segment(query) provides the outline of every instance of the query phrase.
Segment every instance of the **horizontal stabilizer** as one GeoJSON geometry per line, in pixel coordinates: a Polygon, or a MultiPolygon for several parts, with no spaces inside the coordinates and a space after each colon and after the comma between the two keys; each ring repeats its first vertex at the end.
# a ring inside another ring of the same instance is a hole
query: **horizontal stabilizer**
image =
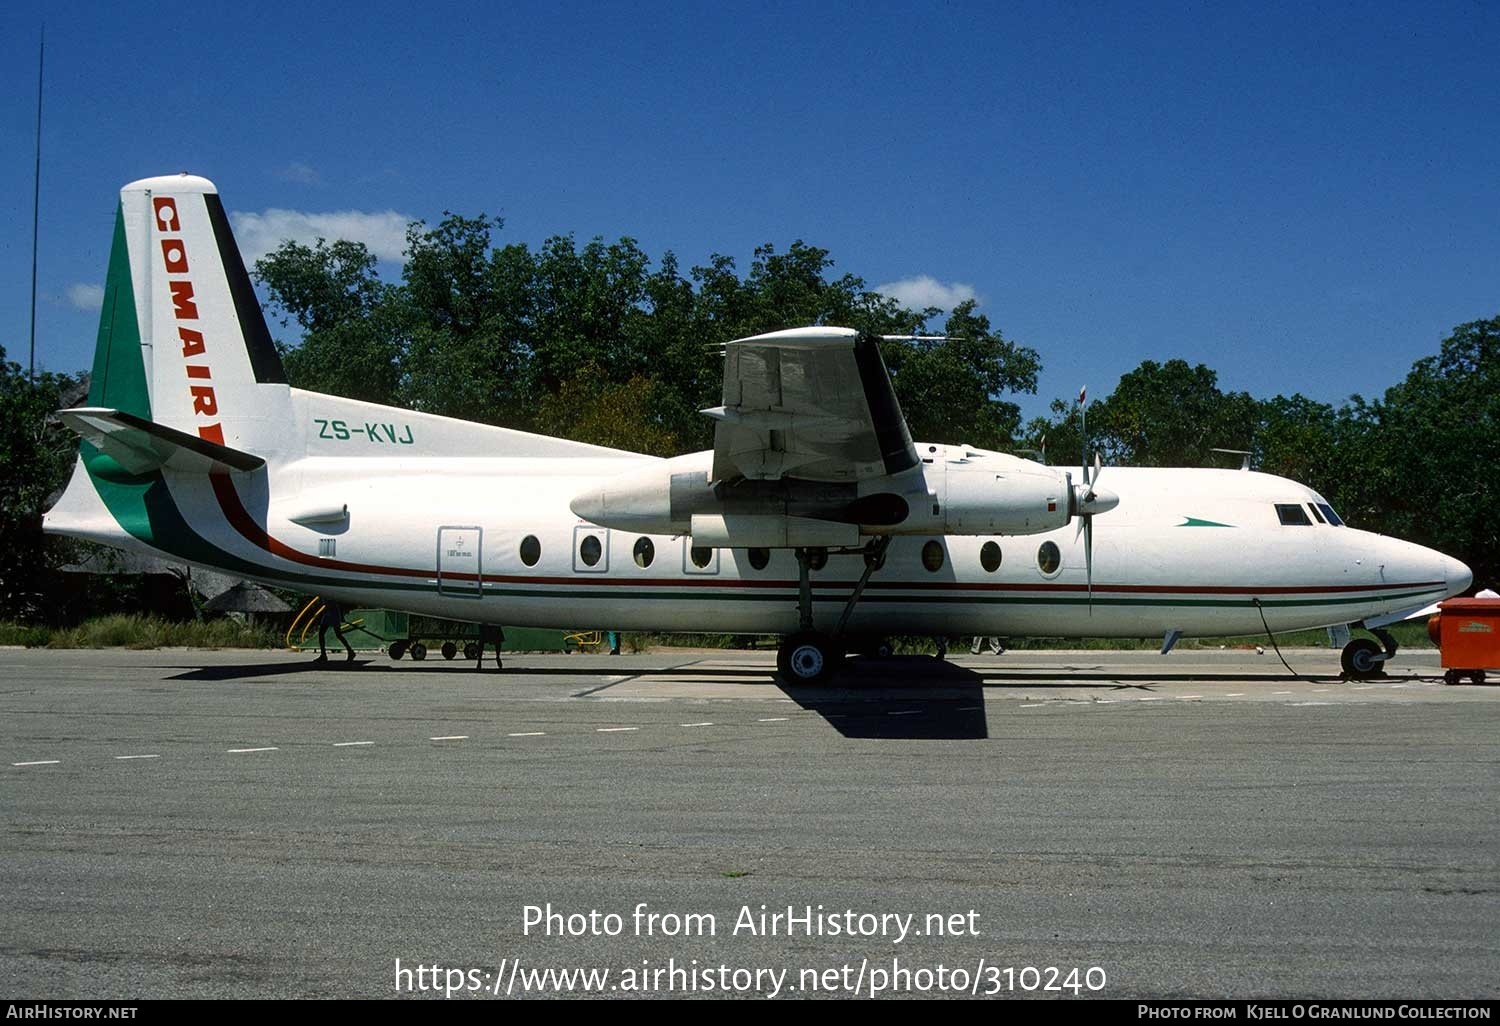
{"type": "Polygon", "coordinates": [[[245,472],[257,470],[265,465],[265,459],[115,409],[86,407],[59,411],[58,416],[65,425],[118,463],[129,472],[138,474],[164,468],[186,473],[245,472]]]}

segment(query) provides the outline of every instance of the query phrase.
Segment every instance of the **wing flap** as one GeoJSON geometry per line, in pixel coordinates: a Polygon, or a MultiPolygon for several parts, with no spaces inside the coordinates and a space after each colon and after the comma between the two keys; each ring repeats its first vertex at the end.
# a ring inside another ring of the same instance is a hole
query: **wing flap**
{"type": "Polygon", "coordinates": [[[919,462],[875,338],[844,328],[808,327],[735,340],[726,346],[723,405],[703,412],[716,419],[713,480],[788,478],[830,482],[853,481],[899,473],[919,462]]]}
{"type": "Polygon", "coordinates": [[[185,473],[246,472],[257,470],[265,465],[265,460],[260,457],[114,409],[86,407],[59,411],[58,417],[65,425],[132,473],[145,473],[164,468],[185,473]]]}

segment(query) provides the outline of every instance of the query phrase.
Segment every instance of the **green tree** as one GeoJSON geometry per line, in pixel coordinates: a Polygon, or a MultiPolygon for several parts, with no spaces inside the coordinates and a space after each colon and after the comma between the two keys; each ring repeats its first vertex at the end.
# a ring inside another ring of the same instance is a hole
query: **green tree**
{"type": "Polygon", "coordinates": [[[270,312],[284,329],[295,321],[301,333],[300,344],[279,343],[289,378],[302,388],[385,404],[396,401],[401,370],[403,331],[393,312],[390,287],[379,280],[375,258],[362,243],[318,240],[311,248],[289,240],[255,263],[254,277],[268,291],[270,312]]]}
{"type": "Polygon", "coordinates": [[[47,598],[54,585],[53,573],[72,553],[72,547],[61,539],[43,536],[40,519],[51,497],[65,485],[76,454],[77,438],[52,416],[64,404],[64,396],[79,392],[79,378],[43,372],[31,383],[21,365],[5,360],[5,350],[0,347],[0,617],[30,620],[49,618],[55,611],[47,598]]]}

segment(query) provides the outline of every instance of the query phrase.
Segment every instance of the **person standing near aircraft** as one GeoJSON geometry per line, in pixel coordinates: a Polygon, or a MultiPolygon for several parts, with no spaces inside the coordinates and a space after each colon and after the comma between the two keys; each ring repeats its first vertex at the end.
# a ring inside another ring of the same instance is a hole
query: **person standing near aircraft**
{"type": "Polygon", "coordinates": [[[319,636],[320,654],[314,662],[325,664],[328,660],[326,644],[326,633],[331,627],[337,638],[345,646],[347,653],[346,661],[353,661],[355,657],[354,651],[342,632],[343,612],[338,603],[332,600],[326,600],[319,614],[319,636]]]}

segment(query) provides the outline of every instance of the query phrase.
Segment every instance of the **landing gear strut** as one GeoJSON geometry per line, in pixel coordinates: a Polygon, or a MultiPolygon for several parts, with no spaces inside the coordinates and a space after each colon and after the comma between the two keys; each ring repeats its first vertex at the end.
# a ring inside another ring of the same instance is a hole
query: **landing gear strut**
{"type": "Polygon", "coordinates": [[[1377,628],[1370,631],[1379,641],[1363,638],[1352,639],[1341,651],[1341,665],[1344,677],[1350,679],[1367,680],[1385,676],[1385,663],[1396,656],[1399,646],[1395,638],[1386,630],[1377,628]]]}
{"type": "Polygon", "coordinates": [[[778,674],[786,683],[809,685],[823,685],[835,676],[841,666],[845,653],[843,640],[845,628],[873,572],[882,566],[890,540],[886,535],[872,540],[862,551],[865,568],[841,615],[833,635],[816,630],[813,623],[810,571],[811,550],[804,548],[795,549],[799,572],[799,630],[781,641],[778,651],[777,664],[778,674]]]}

